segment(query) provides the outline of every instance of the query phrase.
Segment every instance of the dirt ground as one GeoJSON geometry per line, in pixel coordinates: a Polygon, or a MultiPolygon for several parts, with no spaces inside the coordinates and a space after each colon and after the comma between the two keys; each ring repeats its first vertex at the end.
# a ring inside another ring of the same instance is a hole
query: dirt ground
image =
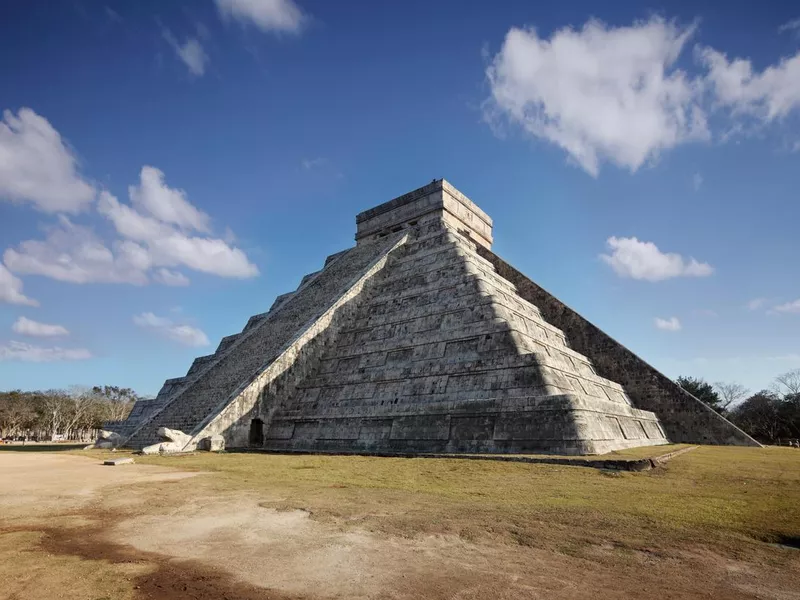
{"type": "MultiPolygon", "coordinates": [[[[387,502],[376,506],[371,487],[355,490],[323,483],[301,488],[248,485],[246,473],[240,486],[220,485],[224,475],[150,464],[104,467],[97,458],[55,453],[0,452],[0,599],[202,599],[369,598],[418,599],[539,598],[739,598],[800,599],[800,550],[751,540],[733,548],[697,542],[664,545],[647,538],[648,522],[642,522],[637,544],[570,531],[536,519],[529,525],[497,512],[464,514],[464,507],[441,496],[434,511],[429,494],[382,496],[387,502]],[[447,519],[448,509],[456,520],[474,525],[456,532],[434,522],[447,519]],[[520,530],[513,543],[505,533],[520,530]],[[404,533],[403,523],[415,523],[404,533]],[[419,527],[420,519],[432,524],[419,527]],[[299,508],[298,497],[307,501],[299,508]]],[[[564,469],[535,465],[514,465],[498,469],[534,469],[544,477],[557,477],[564,469]]],[[[247,457],[248,464],[269,468],[271,457],[247,457]]]]}

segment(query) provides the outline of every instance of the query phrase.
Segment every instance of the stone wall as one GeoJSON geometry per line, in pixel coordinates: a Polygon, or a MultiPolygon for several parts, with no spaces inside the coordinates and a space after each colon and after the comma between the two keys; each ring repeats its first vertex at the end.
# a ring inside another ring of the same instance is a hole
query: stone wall
{"type": "Polygon", "coordinates": [[[445,222],[456,230],[469,232],[473,239],[490,249],[492,242],[492,219],[476,205],[444,179],[436,180],[429,184],[357,215],[356,220],[357,226],[356,241],[360,243],[365,240],[378,239],[391,233],[395,233],[411,228],[417,228],[430,221],[445,222]]]}
{"type": "Polygon", "coordinates": [[[478,253],[489,261],[502,277],[514,285],[519,296],[537,306],[547,321],[564,332],[570,346],[591,360],[598,374],[621,384],[636,407],[655,413],[660,420],[670,441],[676,443],[724,444],[758,446],[756,441],[615,340],[490,251],[478,246],[478,253]]]}

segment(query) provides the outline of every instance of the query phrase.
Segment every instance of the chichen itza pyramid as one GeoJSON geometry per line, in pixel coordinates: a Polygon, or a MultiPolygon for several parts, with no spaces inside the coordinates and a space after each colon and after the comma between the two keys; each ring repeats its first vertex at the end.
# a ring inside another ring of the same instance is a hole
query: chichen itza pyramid
{"type": "Polygon", "coordinates": [[[491,252],[492,219],[445,180],[436,181],[357,215],[356,246],[328,257],[321,270],[305,276],[296,291],[278,297],[268,312],[251,317],[242,332],[223,338],[214,354],[197,358],[185,376],[166,381],[156,399],[137,402],[128,420],[113,425],[128,447],[141,448],[159,442],[158,428],[165,427],[188,434],[183,450],[194,449],[205,437],[222,435],[228,447],[253,447],[274,450],[400,453],[461,452],[598,454],[629,447],[683,442],[715,444],[758,445],[753,439],[491,252]]]}

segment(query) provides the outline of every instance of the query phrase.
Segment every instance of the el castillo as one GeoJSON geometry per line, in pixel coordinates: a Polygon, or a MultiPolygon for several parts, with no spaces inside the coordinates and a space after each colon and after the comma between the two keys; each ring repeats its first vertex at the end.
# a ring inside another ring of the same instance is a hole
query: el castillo
{"type": "Polygon", "coordinates": [[[356,215],[356,246],[327,257],[321,270],[304,276],[298,289],[278,297],[268,312],[251,316],[242,331],[223,338],[214,354],[196,358],[185,376],[167,380],[155,400],[139,400],[125,421],[106,425],[119,436],[118,445],[159,450],[161,427],[171,432],[169,451],[189,451],[219,435],[227,448],[247,447],[278,450],[423,453],[452,452],[598,454],[627,448],[672,443],[760,446],[752,438],[492,253],[493,219],[443,178],[356,215]]]}
{"type": "Polygon", "coordinates": [[[412,0],[11,0],[0,5],[0,600],[800,600],[800,3],[412,0]]]}

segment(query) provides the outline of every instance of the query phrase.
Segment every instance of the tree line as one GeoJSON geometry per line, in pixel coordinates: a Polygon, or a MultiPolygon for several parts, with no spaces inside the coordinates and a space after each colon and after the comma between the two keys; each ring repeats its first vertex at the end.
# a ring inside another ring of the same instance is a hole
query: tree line
{"type": "MultiPolygon", "coordinates": [[[[105,422],[124,420],[139,397],[132,389],[106,385],[88,388],[75,386],[68,390],[24,391],[17,390],[0,393],[0,438],[23,438],[40,440],[71,439],[91,439],[105,422]]],[[[770,445],[792,439],[800,439],[800,368],[777,376],[770,388],[753,393],[740,384],[723,382],[709,383],[701,378],[678,376],[678,384],[713,409],[727,418],[757,440],[770,445]]]]}
{"type": "Polygon", "coordinates": [[[0,439],[23,439],[43,441],[63,439],[91,440],[106,421],[125,420],[138,396],[132,389],[105,385],[90,387],[74,386],[68,390],[56,389],[41,391],[28,391],[14,390],[0,393],[0,439]]]}
{"type": "Polygon", "coordinates": [[[678,377],[677,382],[682,387],[710,407],[727,418],[758,441],[769,444],[778,444],[800,439],[800,369],[795,369],[776,377],[770,388],[753,393],[742,385],[735,383],[718,382],[711,384],[701,378],[687,377],[678,377]]]}

